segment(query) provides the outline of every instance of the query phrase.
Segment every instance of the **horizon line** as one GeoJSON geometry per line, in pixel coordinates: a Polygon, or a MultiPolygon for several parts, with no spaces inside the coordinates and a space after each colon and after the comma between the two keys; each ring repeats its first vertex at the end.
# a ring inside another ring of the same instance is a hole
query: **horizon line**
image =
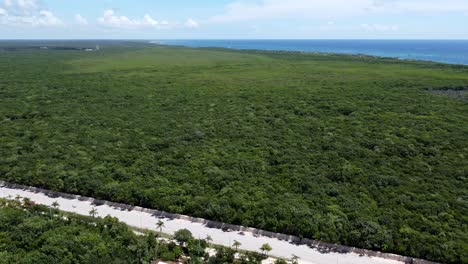
{"type": "Polygon", "coordinates": [[[468,38],[448,38],[444,39],[428,38],[158,38],[94,38],[6,38],[4,39],[0,38],[0,41],[9,41],[46,40],[60,40],[64,41],[81,40],[110,40],[133,41],[154,41],[159,40],[163,41],[172,40],[211,40],[364,40],[387,41],[451,41],[468,41],[468,38]]]}

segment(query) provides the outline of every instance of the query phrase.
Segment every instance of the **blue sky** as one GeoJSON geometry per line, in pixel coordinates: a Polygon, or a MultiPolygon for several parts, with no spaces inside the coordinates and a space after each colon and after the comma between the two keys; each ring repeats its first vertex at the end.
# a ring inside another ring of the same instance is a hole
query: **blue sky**
{"type": "Polygon", "coordinates": [[[283,38],[318,39],[468,39],[468,0],[195,0],[33,0],[0,0],[0,39],[105,39],[260,39],[283,38]]]}

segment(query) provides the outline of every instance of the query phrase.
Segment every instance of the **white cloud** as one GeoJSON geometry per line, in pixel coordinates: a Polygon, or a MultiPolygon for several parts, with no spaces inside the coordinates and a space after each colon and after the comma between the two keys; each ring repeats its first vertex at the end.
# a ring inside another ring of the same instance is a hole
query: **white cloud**
{"type": "Polygon", "coordinates": [[[50,26],[59,26],[64,24],[59,18],[55,16],[52,12],[43,10],[39,12],[38,20],[35,22],[39,24],[37,25],[50,26]]]}
{"type": "Polygon", "coordinates": [[[185,27],[190,28],[198,28],[200,26],[198,22],[190,18],[185,22],[184,26],[185,24],[185,27]]]}
{"type": "Polygon", "coordinates": [[[0,9],[0,25],[17,26],[22,26],[43,27],[58,26],[62,26],[65,24],[50,11],[42,10],[34,14],[28,15],[12,15],[8,13],[5,9],[0,9]]]}
{"type": "Polygon", "coordinates": [[[98,22],[102,25],[107,27],[120,28],[126,28],[130,29],[135,28],[159,28],[170,25],[166,20],[161,22],[154,19],[149,15],[147,13],[142,19],[131,19],[126,16],[117,16],[113,10],[106,10],[102,17],[98,18],[98,22]]]}
{"type": "Polygon", "coordinates": [[[195,28],[199,28],[199,23],[191,18],[184,23],[171,23],[165,20],[160,21],[155,19],[147,14],[140,18],[130,18],[126,16],[121,15],[117,15],[114,10],[106,10],[101,17],[97,18],[100,25],[111,28],[136,29],[148,28],[161,29],[176,28],[180,27],[195,28]]]}
{"type": "Polygon", "coordinates": [[[89,24],[87,19],[80,15],[81,14],[76,14],[75,17],[75,23],[82,26],[85,26],[89,24]]]}
{"type": "Polygon", "coordinates": [[[16,0],[18,1],[9,0],[3,1],[5,8],[0,8],[0,25],[15,26],[23,26],[42,27],[59,26],[63,26],[64,24],[55,14],[50,11],[46,10],[40,10],[36,0],[16,0]]]}
{"type": "Polygon", "coordinates": [[[374,32],[385,32],[394,31],[394,32],[399,30],[399,26],[395,25],[391,25],[373,24],[361,24],[360,27],[365,30],[367,31],[374,32]]]}
{"type": "MultiPolygon", "coordinates": [[[[28,11],[32,10],[37,9],[37,5],[36,0],[17,0],[17,4],[22,10],[27,11],[28,11]]],[[[10,0],[9,2],[11,2],[10,0]]]]}
{"type": "Polygon", "coordinates": [[[153,26],[151,27],[156,27],[160,25],[160,22],[155,20],[150,16],[147,14],[143,17],[142,24],[144,25],[153,26]]]}
{"type": "Polygon", "coordinates": [[[357,16],[372,13],[382,13],[429,12],[433,13],[450,12],[459,12],[463,13],[468,11],[468,0],[368,0],[329,0],[325,1],[321,0],[261,0],[254,3],[243,0],[239,0],[230,3],[225,8],[225,12],[211,19],[212,22],[226,22],[259,19],[273,18],[291,16],[301,16],[318,18],[352,16],[357,16]]]}
{"type": "Polygon", "coordinates": [[[10,11],[10,13],[17,14],[21,14],[25,15],[40,11],[39,5],[37,4],[37,0],[3,0],[3,8],[10,11]]]}

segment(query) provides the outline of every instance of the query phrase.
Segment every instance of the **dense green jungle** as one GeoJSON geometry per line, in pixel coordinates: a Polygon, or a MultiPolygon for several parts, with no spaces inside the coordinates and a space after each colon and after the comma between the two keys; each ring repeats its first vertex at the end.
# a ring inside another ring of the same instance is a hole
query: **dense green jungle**
{"type": "MultiPolygon", "coordinates": [[[[208,239],[195,239],[191,232],[185,229],[178,230],[172,237],[165,237],[161,234],[132,229],[128,226],[109,216],[102,218],[94,216],[91,211],[89,216],[80,216],[64,212],[57,209],[60,204],[50,207],[36,205],[28,199],[18,199],[12,200],[0,199],[0,264],[99,264],[103,263],[114,264],[155,264],[161,261],[194,264],[223,264],[227,263],[240,264],[261,264],[267,255],[256,252],[239,251],[235,248],[230,248],[212,245],[208,239]],[[213,254],[209,254],[207,248],[210,248],[213,254]]],[[[287,264],[286,260],[277,259],[274,264],[287,264]]],[[[291,264],[297,264],[297,261],[292,261],[291,264]]]]}
{"type": "Polygon", "coordinates": [[[117,41],[102,43],[90,41],[46,43],[0,42],[0,180],[126,203],[325,241],[449,263],[468,263],[468,105],[466,99],[468,83],[468,66],[451,65],[365,56],[245,50],[207,49],[161,46],[141,42],[117,41]],[[86,52],[82,47],[93,47],[97,44],[103,48],[86,52]]]}

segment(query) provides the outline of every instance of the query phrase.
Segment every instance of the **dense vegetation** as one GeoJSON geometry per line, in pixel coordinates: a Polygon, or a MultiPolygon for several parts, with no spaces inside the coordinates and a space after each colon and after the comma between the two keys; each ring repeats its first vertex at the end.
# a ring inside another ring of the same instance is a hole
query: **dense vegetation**
{"type": "MultiPolygon", "coordinates": [[[[69,264],[84,264],[107,263],[138,264],[149,263],[154,260],[175,261],[192,264],[222,264],[226,263],[245,264],[260,264],[262,260],[266,259],[266,254],[254,252],[240,252],[235,248],[220,247],[209,244],[209,239],[195,239],[189,231],[184,229],[176,232],[173,238],[163,238],[156,234],[150,232],[145,234],[137,235],[127,226],[116,219],[109,216],[104,218],[86,217],[65,213],[53,208],[33,204],[27,199],[5,200],[0,198],[0,264],[48,264],[52,263],[69,264]],[[212,247],[213,253],[209,255],[207,247],[212,247]]],[[[278,259],[276,263],[289,263],[284,260],[278,259]]],[[[266,243],[260,248],[269,247],[266,243]]],[[[297,263],[296,259],[288,262],[297,263]]]]}
{"type": "Polygon", "coordinates": [[[64,216],[60,211],[41,206],[33,205],[28,202],[0,200],[0,264],[14,264],[19,263],[23,264],[78,263],[148,263],[152,256],[152,251],[147,242],[148,237],[138,237],[126,226],[113,218],[98,219],[71,215],[64,216]]]}
{"type": "Polygon", "coordinates": [[[441,87],[465,87],[468,83],[468,67],[351,56],[147,46],[143,44],[114,43],[97,52],[23,49],[0,52],[0,179],[9,181],[165,210],[327,241],[451,263],[468,263],[468,184],[468,104],[463,100],[427,91],[441,87]]]}

